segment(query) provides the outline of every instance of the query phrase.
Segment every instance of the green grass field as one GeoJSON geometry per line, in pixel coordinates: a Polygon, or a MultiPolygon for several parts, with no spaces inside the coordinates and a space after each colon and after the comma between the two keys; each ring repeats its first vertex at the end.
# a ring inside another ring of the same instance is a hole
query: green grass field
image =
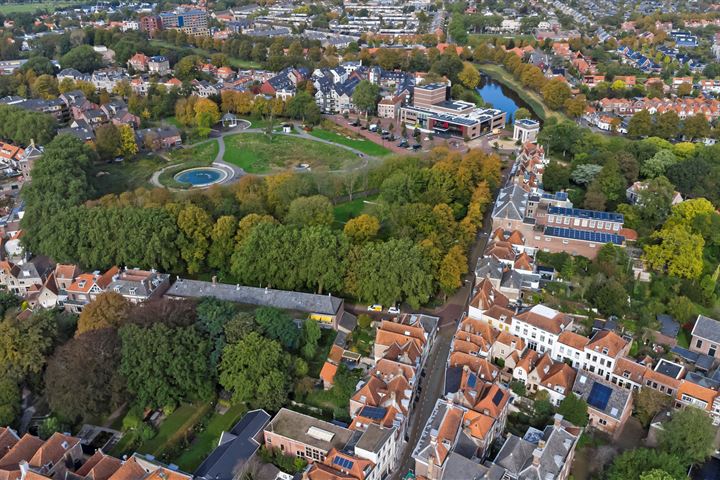
{"type": "Polygon", "coordinates": [[[368,155],[377,157],[386,155],[391,153],[390,150],[367,139],[353,139],[331,131],[319,128],[315,128],[309,133],[313,136],[325,140],[331,141],[335,143],[345,145],[358,150],[368,155]]]}
{"type": "Polygon", "coordinates": [[[330,170],[336,170],[349,167],[361,160],[353,153],[340,147],[291,136],[283,135],[274,135],[271,139],[260,133],[244,133],[225,137],[226,150],[224,160],[240,167],[249,173],[267,173],[289,169],[304,163],[308,164],[313,168],[326,168],[330,170]]]}
{"type": "MultiPolygon", "coordinates": [[[[210,57],[213,52],[200,48],[192,48],[177,46],[171,43],[161,40],[154,39],[156,40],[151,40],[151,45],[172,50],[183,50],[190,49],[196,54],[205,57],[210,57]]],[[[227,57],[231,67],[238,69],[255,69],[263,67],[260,64],[252,61],[247,61],[232,57],[227,57]]]]}
{"type": "Polygon", "coordinates": [[[334,208],[334,212],[335,222],[339,224],[342,227],[347,221],[360,215],[361,215],[368,206],[367,201],[372,201],[377,198],[377,194],[372,196],[365,197],[342,203],[337,204],[334,208]]]}
{"type": "Polygon", "coordinates": [[[100,164],[94,165],[90,172],[91,180],[96,192],[96,196],[100,197],[107,194],[116,194],[142,187],[150,187],[149,180],[153,173],[167,163],[158,156],[152,155],[145,155],[133,160],[126,160],[120,163],[104,164],[100,164]]]}
{"type": "Polygon", "coordinates": [[[194,405],[184,404],[179,407],[162,422],[155,437],[139,446],[137,450],[141,453],[146,453],[158,456],[173,445],[182,439],[187,432],[209,411],[210,405],[205,403],[194,405]]]}
{"type": "Polygon", "coordinates": [[[501,66],[492,64],[477,64],[478,69],[495,80],[505,85],[515,91],[521,99],[527,103],[538,117],[542,120],[553,117],[560,121],[569,120],[563,113],[550,110],[544,103],[541,96],[537,93],[525,87],[510,73],[501,66]]]}
{"type": "Polygon", "coordinates": [[[189,448],[182,453],[174,462],[184,471],[191,472],[195,470],[217,445],[217,443],[223,431],[228,431],[240,420],[247,410],[245,404],[233,405],[225,414],[214,413],[208,422],[207,427],[200,433],[197,436],[189,448]]]}
{"type": "Polygon", "coordinates": [[[175,166],[168,168],[159,175],[159,182],[166,187],[179,188],[185,188],[188,186],[179,183],[174,180],[174,175],[185,169],[210,165],[215,159],[218,153],[219,145],[217,140],[213,139],[190,148],[176,150],[168,154],[168,158],[170,158],[171,164],[176,164],[175,166]]]}
{"type": "Polygon", "coordinates": [[[68,1],[43,1],[45,2],[29,3],[8,3],[0,4],[0,14],[6,15],[16,13],[33,13],[38,10],[47,10],[48,12],[52,12],[59,8],[65,7],[81,3],[80,2],[68,1]]]}

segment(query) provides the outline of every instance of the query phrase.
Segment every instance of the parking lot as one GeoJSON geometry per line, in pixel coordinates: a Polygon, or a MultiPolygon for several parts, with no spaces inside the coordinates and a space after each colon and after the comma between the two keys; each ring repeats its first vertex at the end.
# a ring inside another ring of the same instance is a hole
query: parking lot
{"type": "MultiPolygon", "coordinates": [[[[408,154],[414,151],[412,145],[416,143],[412,129],[406,129],[407,141],[408,147],[400,147],[400,125],[398,119],[376,119],[375,121],[378,125],[378,129],[375,133],[362,128],[366,123],[363,119],[358,126],[352,126],[357,119],[357,115],[352,115],[347,119],[339,115],[328,117],[335,123],[355,133],[383,146],[398,154],[408,154]],[[388,130],[391,124],[394,124],[395,128],[391,133],[397,138],[393,141],[382,138],[381,130],[388,130]]],[[[459,152],[463,152],[467,151],[467,147],[462,139],[458,138],[443,138],[436,135],[431,141],[426,134],[422,134],[419,138],[421,148],[414,150],[417,151],[428,151],[437,146],[446,146],[451,149],[459,152]]]]}

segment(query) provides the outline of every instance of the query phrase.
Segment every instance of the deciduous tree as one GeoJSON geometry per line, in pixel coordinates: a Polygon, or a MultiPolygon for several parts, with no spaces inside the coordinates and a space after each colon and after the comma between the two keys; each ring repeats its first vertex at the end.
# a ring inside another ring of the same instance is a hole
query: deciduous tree
{"type": "Polygon", "coordinates": [[[114,329],[98,329],[79,335],[57,349],[49,360],[45,376],[45,392],[49,405],[54,413],[68,419],[87,419],[109,413],[120,398],[118,394],[121,387],[121,380],[117,374],[120,358],[120,345],[117,333],[114,329]]]}
{"type": "Polygon", "coordinates": [[[670,421],[664,424],[658,439],[660,448],[680,459],[686,465],[704,462],[711,456],[714,451],[713,443],[716,435],[716,429],[713,425],[711,419],[706,412],[694,407],[688,407],[674,412],[670,421]]]}
{"type": "Polygon", "coordinates": [[[286,400],[289,387],[289,377],[288,373],[289,361],[278,342],[264,338],[256,332],[251,332],[236,343],[228,345],[224,350],[219,369],[219,381],[224,388],[232,392],[234,402],[249,402],[254,408],[263,408],[274,411],[280,408],[286,400]]]}
{"type": "Polygon", "coordinates": [[[96,299],[83,308],[78,321],[77,336],[81,335],[92,330],[103,329],[118,329],[124,325],[128,319],[130,308],[129,302],[120,294],[112,291],[107,291],[97,296],[96,299]]]}
{"type": "Polygon", "coordinates": [[[368,214],[362,214],[359,216],[348,220],[343,229],[345,234],[352,243],[363,243],[367,241],[372,240],[376,237],[380,229],[380,221],[375,217],[368,214]]]}
{"type": "Polygon", "coordinates": [[[144,328],[131,324],[120,329],[121,347],[121,362],[119,371],[127,381],[128,391],[134,395],[135,403],[140,406],[153,408],[176,405],[183,400],[206,400],[212,395],[212,381],[213,373],[209,367],[209,357],[210,349],[208,341],[201,337],[194,327],[170,328],[158,322],[150,328],[144,328]]]}

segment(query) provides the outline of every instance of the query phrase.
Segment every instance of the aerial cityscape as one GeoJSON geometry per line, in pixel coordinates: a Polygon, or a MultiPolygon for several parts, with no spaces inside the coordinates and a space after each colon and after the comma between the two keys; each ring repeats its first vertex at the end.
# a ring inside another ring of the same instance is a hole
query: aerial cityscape
{"type": "Polygon", "coordinates": [[[702,0],[156,0],[0,0],[0,368],[0,480],[720,480],[720,4],[702,0]]]}

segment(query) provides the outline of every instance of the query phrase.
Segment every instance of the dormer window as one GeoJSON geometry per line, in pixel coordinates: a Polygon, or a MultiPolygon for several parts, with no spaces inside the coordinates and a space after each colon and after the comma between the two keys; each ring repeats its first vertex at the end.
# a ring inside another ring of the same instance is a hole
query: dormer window
{"type": "Polygon", "coordinates": [[[602,354],[607,355],[609,351],[607,347],[604,347],[602,350],[602,354]]]}

